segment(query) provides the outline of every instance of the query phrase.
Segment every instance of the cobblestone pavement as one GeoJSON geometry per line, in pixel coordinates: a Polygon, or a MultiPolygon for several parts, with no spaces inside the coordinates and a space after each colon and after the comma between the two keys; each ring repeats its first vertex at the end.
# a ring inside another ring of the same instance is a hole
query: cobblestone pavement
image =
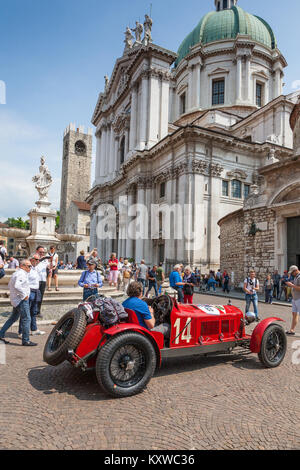
{"type": "MultiPolygon", "coordinates": [[[[1,400],[0,423],[0,449],[160,449],[179,449],[183,450],[206,449],[296,449],[300,447],[300,365],[292,365],[292,338],[288,338],[288,354],[282,366],[274,370],[267,370],[262,367],[255,355],[237,355],[202,358],[168,360],[152,379],[145,392],[137,396],[124,399],[110,399],[102,392],[93,373],[81,373],[66,362],[55,369],[43,363],[42,352],[47,337],[37,337],[39,347],[35,348],[22,348],[14,333],[9,333],[11,344],[6,347],[7,365],[0,365],[0,392],[1,400]]],[[[290,323],[290,309],[261,305],[261,316],[280,315],[290,323]]],[[[196,296],[197,303],[211,303],[211,296],[196,296]]],[[[235,305],[243,307],[245,302],[235,301],[235,305]]],[[[46,326],[47,333],[51,332],[51,326],[46,326]]],[[[218,303],[222,304],[222,299],[218,299],[218,303]]]]}

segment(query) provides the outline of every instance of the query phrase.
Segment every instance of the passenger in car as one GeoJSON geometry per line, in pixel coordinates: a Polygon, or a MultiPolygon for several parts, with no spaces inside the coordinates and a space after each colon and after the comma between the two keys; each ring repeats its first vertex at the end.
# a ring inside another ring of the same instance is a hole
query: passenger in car
{"type": "Polygon", "coordinates": [[[167,339],[170,335],[170,325],[165,323],[155,327],[155,321],[154,312],[152,308],[146,302],[142,300],[143,292],[143,286],[138,282],[133,282],[128,285],[127,294],[129,298],[123,302],[123,307],[126,309],[133,310],[136,314],[140,325],[145,328],[149,330],[159,332],[163,334],[167,339]]]}
{"type": "Polygon", "coordinates": [[[140,325],[145,328],[151,330],[155,325],[155,321],[153,309],[144,301],[142,300],[143,294],[143,289],[142,285],[138,282],[133,282],[129,284],[127,290],[127,294],[129,298],[123,302],[123,307],[134,311],[136,314],[140,325]]]}

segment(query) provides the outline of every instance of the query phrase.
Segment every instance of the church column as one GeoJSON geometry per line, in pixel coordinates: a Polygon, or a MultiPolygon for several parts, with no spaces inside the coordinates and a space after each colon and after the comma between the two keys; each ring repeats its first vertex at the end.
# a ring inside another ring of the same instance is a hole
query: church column
{"type": "Polygon", "coordinates": [[[200,100],[201,98],[201,65],[202,64],[198,63],[195,68],[195,73],[196,77],[195,82],[196,87],[195,92],[195,107],[200,108],[201,106],[200,100]]]}
{"type": "Polygon", "coordinates": [[[95,180],[97,183],[97,181],[101,175],[101,134],[102,133],[98,132],[96,134],[96,157],[95,176],[95,180]]]}
{"type": "Polygon", "coordinates": [[[274,98],[276,98],[281,95],[282,90],[281,89],[281,69],[279,68],[278,67],[275,71],[275,81],[274,94],[274,98]]]}
{"type": "Polygon", "coordinates": [[[148,145],[151,146],[157,142],[160,130],[159,131],[160,119],[160,89],[161,83],[158,74],[153,71],[149,78],[150,85],[149,106],[149,132],[148,145]]]}
{"type": "Polygon", "coordinates": [[[101,144],[100,155],[101,160],[100,169],[100,176],[103,177],[105,176],[106,172],[106,167],[105,169],[106,164],[105,155],[105,130],[104,126],[102,126],[101,133],[101,141],[100,146],[101,144]]]}
{"type": "Polygon", "coordinates": [[[115,137],[113,127],[111,124],[110,129],[110,133],[109,152],[109,174],[112,175],[115,169],[114,167],[115,161],[114,162],[115,150],[115,137]]]}
{"type": "Polygon", "coordinates": [[[132,151],[134,150],[136,145],[137,129],[137,87],[135,83],[132,87],[131,102],[131,106],[130,127],[130,137],[129,150],[132,151]]]}
{"type": "MultiPolygon", "coordinates": [[[[128,231],[129,225],[132,225],[131,221],[132,217],[131,216],[129,217],[127,212],[126,228],[127,234],[127,235],[125,255],[128,259],[134,257],[134,241],[132,237],[132,233],[130,233],[129,229],[128,231]]],[[[128,197],[128,213],[134,202],[134,193],[133,188],[130,188],[127,193],[128,197]]]]}
{"type": "Polygon", "coordinates": [[[236,61],[236,100],[238,104],[241,101],[242,97],[242,58],[241,56],[237,56],[236,61]]]}
{"type": "Polygon", "coordinates": [[[145,194],[145,205],[147,210],[146,217],[147,215],[148,224],[148,228],[147,237],[144,241],[144,258],[146,262],[146,264],[148,264],[152,263],[153,259],[152,252],[151,227],[151,214],[152,192],[152,185],[151,181],[147,181],[146,185],[145,194]]]}
{"type": "Polygon", "coordinates": [[[194,107],[193,96],[193,68],[191,65],[188,69],[188,111],[189,111],[194,107]]]}
{"type": "Polygon", "coordinates": [[[159,139],[162,139],[168,135],[169,113],[169,89],[170,91],[169,80],[165,77],[162,78],[161,87],[161,96],[160,117],[160,124],[159,139]]]}
{"type": "MultiPolygon", "coordinates": [[[[144,221],[144,213],[142,210],[142,206],[141,208],[139,207],[138,215],[139,217],[138,219],[139,223],[137,228],[139,232],[139,238],[136,239],[136,247],[135,258],[138,263],[144,258],[144,242],[143,233],[145,228],[144,221]]],[[[144,184],[142,183],[138,185],[137,196],[137,204],[143,206],[144,208],[145,202],[145,191],[144,184]]]]}
{"type": "Polygon", "coordinates": [[[249,56],[246,56],[246,101],[250,103],[252,102],[251,89],[251,67],[250,69],[251,63],[251,56],[247,55],[249,56]]]}
{"type": "Polygon", "coordinates": [[[119,168],[119,136],[117,136],[115,137],[114,148],[114,168],[115,172],[118,172],[119,168]]]}
{"type": "Polygon", "coordinates": [[[129,126],[127,123],[125,130],[125,154],[124,159],[126,160],[127,155],[129,151],[129,141],[130,137],[129,132],[129,126]]]}
{"type": "Polygon", "coordinates": [[[141,100],[140,117],[139,115],[140,123],[139,149],[143,151],[147,144],[147,133],[148,109],[149,82],[148,73],[144,72],[142,76],[141,88],[141,100]]]}

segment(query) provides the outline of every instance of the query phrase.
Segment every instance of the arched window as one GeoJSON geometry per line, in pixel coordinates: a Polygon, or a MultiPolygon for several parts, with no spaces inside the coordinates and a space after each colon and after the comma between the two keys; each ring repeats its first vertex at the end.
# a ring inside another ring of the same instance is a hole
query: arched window
{"type": "Polygon", "coordinates": [[[122,165],[124,163],[125,159],[125,137],[124,135],[121,141],[120,148],[120,165],[122,165]]]}

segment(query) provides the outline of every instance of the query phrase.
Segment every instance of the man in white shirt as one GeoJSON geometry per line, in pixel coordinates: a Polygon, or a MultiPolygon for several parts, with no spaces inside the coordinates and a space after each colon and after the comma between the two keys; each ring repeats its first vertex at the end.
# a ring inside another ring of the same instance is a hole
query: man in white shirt
{"type": "Polygon", "coordinates": [[[48,291],[51,291],[51,282],[52,278],[54,279],[55,283],[55,290],[59,292],[58,285],[58,256],[56,252],[55,251],[55,246],[51,246],[50,249],[48,256],[50,256],[50,258],[47,275],[48,273],[48,291]]]}
{"type": "Polygon", "coordinates": [[[13,257],[10,257],[8,263],[8,269],[18,269],[19,267],[19,261],[13,257]]]}
{"type": "Polygon", "coordinates": [[[7,255],[7,251],[4,245],[4,242],[2,241],[0,241],[0,258],[2,258],[2,262],[3,260],[4,262],[7,255]]]}
{"type": "Polygon", "coordinates": [[[37,304],[37,316],[41,319],[42,317],[41,312],[41,308],[44,294],[46,286],[47,276],[47,270],[49,262],[49,258],[48,260],[45,256],[46,255],[45,248],[42,246],[38,246],[36,250],[36,255],[38,255],[40,260],[40,261],[37,267],[37,270],[39,274],[39,283],[40,299],[37,304]]]}
{"type": "MultiPolygon", "coordinates": [[[[45,333],[44,331],[40,331],[37,327],[36,316],[37,316],[38,302],[41,296],[39,289],[39,282],[40,276],[38,271],[39,257],[36,253],[30,259],[32,267],[28,275],[28,279],[30,288],[29,304],[31,320],[31,324],[30,328],[32,336],[40,335],[44,335],[45,333]]],[[[21,321],[20,320],[19,329],[19,335],[23,334],[22,333],[21,321]]]]}
{"type": "Polygon", "coordinates": [[[6,249],[4,246],[4,245],[3,241],[0,241],[0,279],[4,277],[5,275],[5,270],[4,272],[5,264],[6,264],[5,260],[7,253],[6,249]]]}
{"type": "Polygon", "coordinates": [[[20,267],[12,276],[9,282],[10,296],[11,303],[13,307],[13,311],[12,314],[0,331],[0,341],[2,341],[6,344],[10,343],[4,339],[6,331],[21,317],[22,335],[22,346],[36,346],[37,344],[31,342],[29,338],[30,330],[30,321],[31,323],[29,304],[30,288],[28,279],[28,275],[31,269],[31,263],[29,259],[21,260],[20,267]]]}
{"type": "Polygon", "coordinates": [[[259,282],[260,281],[256,278],[256,274],[254,270],[250,270],[249,277],[245,279],[244,284],[244,289],[246,296],[246,313],[248,313],[250,308],[251,303],[253,303],[254,311],[256,318],[257,323],[260,320],[258,314],[258,292],[260,287],[259,282]]]}

